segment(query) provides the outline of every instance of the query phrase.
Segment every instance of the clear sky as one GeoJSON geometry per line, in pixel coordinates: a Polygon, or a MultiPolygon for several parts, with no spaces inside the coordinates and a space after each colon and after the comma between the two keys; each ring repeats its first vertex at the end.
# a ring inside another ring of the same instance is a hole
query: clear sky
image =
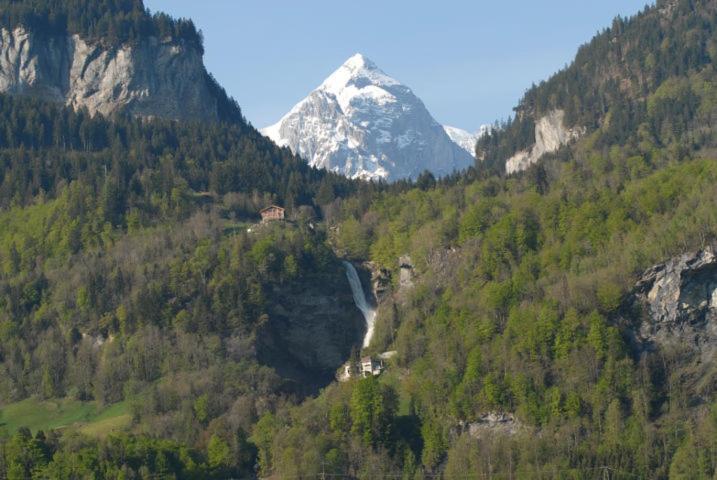
{"type": "Polygon", "coordinates": [[[145,0],[145,5],[153,11],[164,11],[174,16],[191,18],[204,33],[207,68],[239,103],[247,119],[258,128],[274,123],[354,53],[363,53],[388,74],[412,88],[439,122],[474,131],[481,125],[508,117],[524,91],[571,61],[580,45],[588,41],[599,30],[610,25],[615,15],[630,16],[641,10],[649,0],[268,0],[145,0]]]}

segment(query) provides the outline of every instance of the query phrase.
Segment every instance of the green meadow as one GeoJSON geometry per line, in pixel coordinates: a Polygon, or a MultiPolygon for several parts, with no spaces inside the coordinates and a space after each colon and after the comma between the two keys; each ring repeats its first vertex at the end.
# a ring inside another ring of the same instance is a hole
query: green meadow
{"type": "Polygon", "coordinates": [[[0,430],[10,434],[22,427],[27,427],[34,433],[40,430],[46,431],[55,429],[74,430],[91,436],[102,437],[109,433],[123,429],[131,423],[128,405],[124,402],[100,409],[95,402],[83,402],[75,400],[42,400],[31,398],[25,400],[0,407],[0,430]]]}

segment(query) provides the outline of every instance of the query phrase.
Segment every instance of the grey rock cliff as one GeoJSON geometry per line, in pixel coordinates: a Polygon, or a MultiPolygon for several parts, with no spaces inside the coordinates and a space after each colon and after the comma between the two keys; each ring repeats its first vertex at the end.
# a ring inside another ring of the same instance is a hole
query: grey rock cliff
{"type": "Polygon", "coordinates": [[[86,108],[91,114],[109,115],[121,111],[144,117],[160,117],[180,120],[217,121],[217,101],[211,93],[208,75],[203,65],[201,52],[197,47],[181,41],[149,37],[136,44],[110,50],[98,44],[89,44],[77,35],[65,36],[49,36],[27,31],[21,27],[12,30],[0,29],[0,92],[18,95],[30,95],[68,105],[76,109],[86,108]]]}
{"type": "Polygon", "coordinates": [[[633,297],[644,313],[638,332],[640,342],[648,349],[656,347],[675,348],[691,351],[698,355],[702,362],[713,363],[717,354],[717,258],[714,247],[708,247],[698,252],[685,254],[653,267],[644,273],[637,284],[633,297]]]}

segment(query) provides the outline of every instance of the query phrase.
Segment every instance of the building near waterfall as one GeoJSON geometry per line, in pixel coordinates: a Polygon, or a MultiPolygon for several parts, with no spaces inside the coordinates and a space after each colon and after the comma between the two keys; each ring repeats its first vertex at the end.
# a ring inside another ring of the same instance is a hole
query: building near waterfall
{"type": "MultiPolygon", "coordinates": [[[[365,356],[358,362],[349,361],[342,366],[337,373],[337,379],[341,382],[345,382],[353,378],[360,377],[365,378],[380,375],[386,367],[384,362],[384,358],[387,359],[392,357],[393,355],[386,356],[382,354],[377,357],[365,356]]],[[[396,353],[394,352],[385,352],[388,353],[396,353]]]]}
{"type": "Polygon", "coordinates": [[[383,370],[384,366],[382,360],[370,356],[366,356],[361,359],[361,375],[364,377],[375,376],[379,375],[383,370]]]}
{"type": "Polygon", "coordinates": [[[262,218],[262,222],[265,223],[272,221],[285,219],[285,209],[281,207],[275,205],[271,205],[263,209],[259,212],[262,218]]]}

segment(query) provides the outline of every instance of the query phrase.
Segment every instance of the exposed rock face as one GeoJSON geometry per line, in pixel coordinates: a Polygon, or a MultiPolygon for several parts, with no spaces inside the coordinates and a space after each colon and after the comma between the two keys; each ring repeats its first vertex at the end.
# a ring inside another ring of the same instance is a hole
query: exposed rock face
{"type": "Polygon", "coordinates": [[[535,127],[535,136],[536,142],[530,150],[523,150],[518,152],[506,161],[506,173],[510,174],[525,170],[540,159],[544,154],[555,152],[562,146],[567,144],[583,135],[586,129],[581,128],[566,128],[564,124],[564,110],[554,110],[537,120],[535,127]]]}
{"type": "Polygon", "coordinates": [[[414,285],[413,279],[414,271],[414,267],[412,259],[409,255],[404,255],[399,258],[399,286],[402,292],[404,290],[411,289],[414,285]]]}
{"type": "Polygon", "coordinates": [[[68,105],[76,109],[85,108],[92,114],[109,115],[119,111],[145,117],[160,117],[180,120],[217,121],[217,100],[213,96],[209,87],[209,78],[203,65],[201,52],[194,46],[181,41],[161,40],[151,37],[132,46],[127,45],[117,49],[106,49],[100,45],[89,44],[77,35],[67,36],[48,36],[31,32],[19,27],[11,31],[7,29],[0,30],[0,92],[19,95],[31,95],[68,105]]]}
{"type": "Polygon", "coordinates": [[[391,283],[391,274],[389,270],[383,268],[379,268],[374,262],[367,261],[362,264],[363,268],[370,272],[371,275],[370,279],[372,292],[377,304],[379,304],[390,295],[391,283]]]}
{"type": "Polygon", "coordinates": [[[480,416],[478,420],[473,422],[460,421],[456,428],[452,429],[452,435],[456,436],[465,433],[476,439],[497,436],[512,436],[524,432],[532,431],[531,429],[523,424],[511,413],[493,412],[487,412],[480,416]]]}
{"type": "Polygon", "coordinates": [[[257,350],[260,361],[276,369],[281,376],[296,381],[298,391],[305,393],[313,393],[333,380],[336,370],[349,358],[352,348],[360,345],[366,327],[363,316],[354,303],[352,292],[343,269],[339,264],[334,271],[317,274],[285,286],[272,292],[268,320],[260,331],[257,340],[257,350]]]}
{"type": "Polygon", "coordinates": [[[357,54],[349,59],[317,88],[274,125],[261,129],[262,133],[281,146],[287,146],[295,153],[304,158],[313,166],[330,170],[352,178],[393,180],[418,177],[423,171],[428,170],[441,177],[474,164],[473,156],[452,140],[441,125],[432,117],[421,100],[406,86],[387,75],[363,55],[357,54]]]}
{"type": "Polygon", "coordinates": [[[468,424],[468,431],[471,436],[475,438],[479,438],[486,435],[506,435],[511,436],[520,432],[525,427],[511,414],[494,412],[490,412],[485,414],[476,422],[468,424]]]}
{"type": "Polygon", "coordinates": [[[647,314],[639,326],[639,339],[646,348],[663,347],[674,347],[691,350],[698,354],[703,362],[714,362],[717,355],[717,258],[714,247],[709,247],[699,252],[686,254],[672,259],[665,263],[653,267],[644,273],[636,286],[634,298],[647,314]]]}

